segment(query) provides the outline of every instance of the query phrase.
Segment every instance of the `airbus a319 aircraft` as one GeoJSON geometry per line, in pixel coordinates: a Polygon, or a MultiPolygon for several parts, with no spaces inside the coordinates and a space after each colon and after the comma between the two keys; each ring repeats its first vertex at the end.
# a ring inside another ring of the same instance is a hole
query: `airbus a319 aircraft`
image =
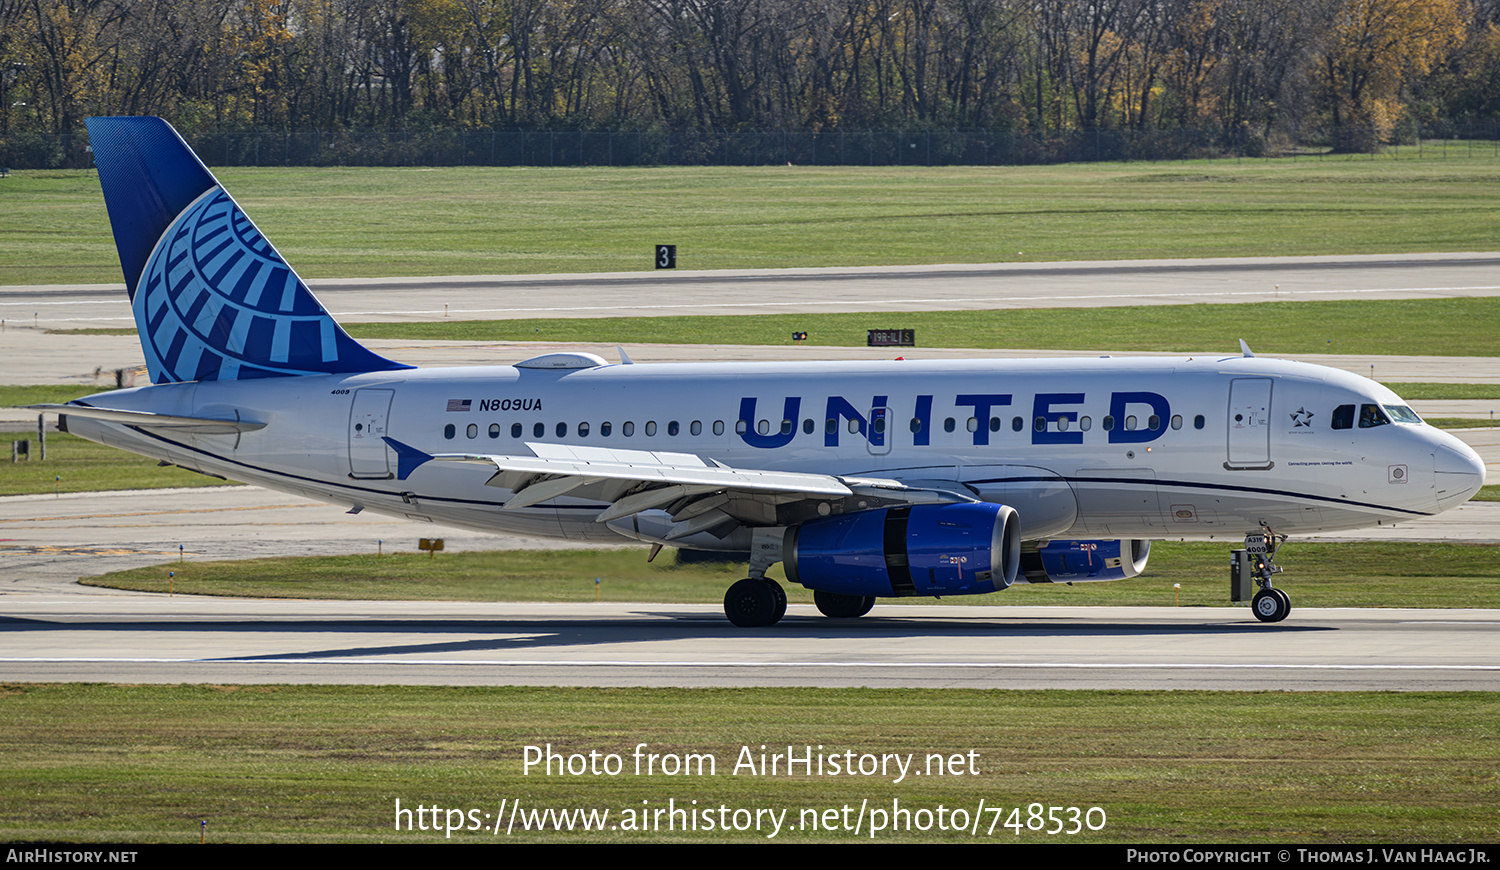
{"type": "Polygon", "coordinates": [[[383,358],[349,337],[173,129],[155,117],[90,119],[91,142],[152,384],[51,407],[69,432],[190,469],[383,514],[494,532],[749,553],[749,576],[727,590],[724,611],[739,626],[774,625],[786,612],[786,593],[765,571],[782,561],[787,579],[813,590],[818,609],[834,618],[862,616],[878,598],[989,593],[1020,583],[1129,579],[1146,568],[1151,538],[1245,538],[1255,558],[1254,616],[1269,623],[1286,618],[1290,598],[1273,584],[1275,548],[1288,535],[1373,526],[1438,514],[1467,500],[1485,481],[1482,460],[1462,442],[1423,423],[1396,394],[1371,380],[1329,368],[1240,354],[1218,358],[635,364],[581,352],[547,354],[506,366],[420,369],[383,358]]]}

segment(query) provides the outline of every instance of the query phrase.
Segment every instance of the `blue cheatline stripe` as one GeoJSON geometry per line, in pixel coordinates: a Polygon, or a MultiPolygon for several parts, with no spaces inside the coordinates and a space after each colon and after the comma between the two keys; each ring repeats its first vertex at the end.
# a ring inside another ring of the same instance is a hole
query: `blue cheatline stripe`
{"type": "Polygon", "coordinates": [[[1222,484],[1212,484],[1184,481],[1132,478],[1020,476],[1016,477],[963,481],[969,485],[1022,482],[1064,482],[1069,484],[1106,483],[1120,483],[1153,488],[1164,487],[1173,487],[1181,489],[1239,492],[1313,501],[1406,514],[1415,517],[1432,516],[1436,514],[1374,503],[1370,503],[1285,490],[1222,484]]]}

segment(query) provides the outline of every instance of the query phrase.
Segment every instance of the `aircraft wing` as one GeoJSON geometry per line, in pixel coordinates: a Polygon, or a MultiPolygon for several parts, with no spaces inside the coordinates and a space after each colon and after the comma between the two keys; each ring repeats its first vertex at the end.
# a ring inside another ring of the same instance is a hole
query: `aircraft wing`
{"type": "Polygon", "coordinates": [[[151,429],[171,429],[206,434],[226,434],[258,430],[265,427],[265,423],[239,419],[236,411],[236,419],[180,416],[133,410],[103,408],[78,404],[68,403],[64,404],[39,404],[23,406],[27,409],[36,410],[151,429]]]}
{"type": "Polygon", "coordinates": [[[739,526],[790,525],[820,516],[901,504],[973,501],[977,500],[955,482],[950,489],[916,486],[890,479],[737,468],[694,454],[527,443],[531,455],[439,454],[431,457],[434,461],[477,464],[495,470],[487,484],[513,491],[503,509],[516,509],[567,496],[610,503],[595,522],[607,522],[650,510],[665,510],[675,522],[670,539],[706,531],[723,535],[739,526]]]}

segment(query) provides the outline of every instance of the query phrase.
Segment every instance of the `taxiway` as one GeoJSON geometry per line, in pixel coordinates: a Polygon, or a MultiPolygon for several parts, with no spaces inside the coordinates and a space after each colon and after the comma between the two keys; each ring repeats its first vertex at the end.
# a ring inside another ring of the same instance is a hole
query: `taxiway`
{"type": "MultiPolygon", "coordinates": [[[[267,682],[611,685],[812,685],[1272,689],[1500,689],[1500,611],[1296,610],[1285,624],[1262,626],[1244,608],[1053,608],[883,604],[866,619],[833,623],[798,605],[773,630],[746,632],[727,625],[717,605],[565,605],[390,602],[257,601],[112,592],[76,585],[75,577],[174,559],[365,551],[439,534],[451,549],[537,546],[536,542],[467,533],[383,518],[247,487],[0,498],[0,679],[156,682],[267,682]]],[[[765,271],[760,272],[453,278],[312,282],[327,307],[344,320],[752,313],[782,311],[892,311],[1347,298],[1413,298],[1500,294],[1500,254],[765,271]]],[[[54,335],[49,327],[129,326],[129,312],[119,287],[0,287],[0,384],[78,382],[141,364],[134,336],[54,335]]],[[[1346,354],[1302,358],[1387,380],[1500,383],[1500,360],[1346,354]]],[[[1500,534],[1500,504],[1474,503],[1441,517],[1338,537],[1493,542],[1500,534]]],[[[417,364],[507,363],[549,348],[543,345],[371,341],[381,353],[417,364]]],[[[890,349],[660,346],[628,349],[636,360],[889,357],[890,349]]],[[[1031,356],[1037,351],[917,350],[910,357],[1031,356]]],[[[1500,437],[1475,429],[1469,436],[1495,472],[1500,437]]],[[[1438,412],[1481,415],[1483,408],[1467,406],[1438,412]]]]}

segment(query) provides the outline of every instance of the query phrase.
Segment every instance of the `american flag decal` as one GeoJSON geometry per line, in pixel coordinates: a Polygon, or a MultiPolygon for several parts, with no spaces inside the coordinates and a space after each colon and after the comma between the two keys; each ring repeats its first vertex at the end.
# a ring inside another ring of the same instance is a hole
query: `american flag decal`
{"type": "Polygon", "coordinates": [[[448,399],[446,409],[449,412],[467,412],[471,410],[471,399],[448,399]]]}

